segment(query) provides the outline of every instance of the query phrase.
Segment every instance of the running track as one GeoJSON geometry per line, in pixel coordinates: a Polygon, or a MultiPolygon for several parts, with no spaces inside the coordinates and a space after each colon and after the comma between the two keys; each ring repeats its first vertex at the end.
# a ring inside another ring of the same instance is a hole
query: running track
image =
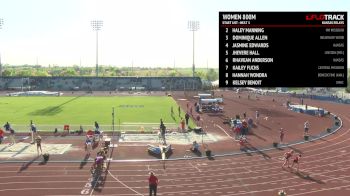
{"type": "MultiPolygon", "coordinates": [[[[120,162],[116,161],[110,162],[108,172],[99,179],[100,183],[91,188],[89,169],[91,162],[80,169],[80,163],[54,163],[48,162],[45,166],[37,163],[1,163],[0,180],[0,195],[82,195],[148,195],[147,177],[149,171],[154,171],[160,180],[160,184],[158,188],[159,195],[206,195],[210,196],[217,195],[258,195],[267,196],[276,195],[279,190],[284,189],[289,195],[307,195],[328,196],[333,194],[339,196],[350,195],[350,121],[349,110],[342,110],[338,112],[331,110],[340,116],[343,121],[343,127],[335,134],[320,140],[291,147],[296,151],[303,153],[299,174],[293,170],[281,168],[283,154],[286,150],[275,150],[266,152],[264,156],[260,154],[248,154],[236,156],[218,157],[213,160],[204,159],[175,161],[157,162],[120,162]]],[[[342,107],[338,105],[334,107],[342,107]]]]}

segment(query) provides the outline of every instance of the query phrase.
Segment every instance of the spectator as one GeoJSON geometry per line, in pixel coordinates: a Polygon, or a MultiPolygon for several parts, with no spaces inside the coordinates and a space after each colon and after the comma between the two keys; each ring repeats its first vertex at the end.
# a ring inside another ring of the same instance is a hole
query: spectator
{"type": "Polygon", "coordinates": [[[99,124],[95,121],[94,125],[95,123],[95,130],[97,130],[98,132],[99,128],[99,124]]]}
{"type": "Polygon", "coordinates": [[[284,136],[285,135],[284,130],[283,128],[280,128],[280,144],[283,144],[284,136]]]}
{"type": "Polygon", "coordinates": [[[31,119],[30,126],[32,138],[32,140],[31,144],[34,144],[35,143],[34,139],[36,138],[37,130],[36,126],[32,121],[31,119]]]}
{"type": "Polygon", "coordinates": [[[181,130],[184,131],[185,131],[185,121],[182,117],[181,119],[181,123],[180,121],[181,126],[181,130]]]}
{"type": "Polygon", "coordinates": [[[304,124],[304,135],[308,135],[309,131],[309,127],[310,125],[308,121],[307,120],[304,124]]]}
{"type": "Polygon", "coordinates": [[[2,143],[4,136],[4,132],[0,127],[0,145],[2,143]]]}
{"type": "Polygon", "coordinates": [[[39,135],[38,135],[35,140],[36,140],[37,148],[37,152],[39,156],[39,148],[40,150],[40,154],[42,154],[41,140],[42,140],[41,136],[39,135]]]}
{"type": "Polygon", "coordinates": [[[78,134],[80,135],[81,134],[84,132],[82,125],[80,125],[78,134]]]}
{"type": "Polygon", "coordinates": [[[9,123],[7,121],[5,125],[4,124],[5,131],[10,131],[10,127],[11,128],[9,123]]]}
{"type": "Polygon", "coordinates": [[[9,145],[14,145],[15,143],[15,133],[14,129],[10,128],[10,131],[9,138],[11,142],[9,145]]]}
{"type": "Polygon", "coordinates": [[[166,127],[163,122],[161,118],[160,121],[161,121],[160,126],[160,131],[164,146],[165,144],[166,146],[166,140],[165,136],[166,132],[166,127]]]}
{"type": "Polygon", "coordinates": [[[188,126],[188,123],[190,116],[188,112],[185,114],[186,125],[188,126]]]}
{"type": "Polygon", "coordinates": [[[155,176],[153,172],[150,172],[150,175],[148,179],[149,185],[149,195],[152,196],[152,193],[154,193],[154,196],[158,195],[157,194],[157,186],[159,182],[158,178],[155,176]]]}
{"type": "Polygon", "coordinates": [[[195,141],[194,141],[191,148],[191,151],[196,152],[200,151],[199,150],[199,144],[195,141]]]}

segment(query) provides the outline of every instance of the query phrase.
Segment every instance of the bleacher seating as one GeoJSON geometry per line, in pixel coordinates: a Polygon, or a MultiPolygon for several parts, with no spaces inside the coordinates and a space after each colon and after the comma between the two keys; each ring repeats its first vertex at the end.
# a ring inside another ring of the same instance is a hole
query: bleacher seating
{"type": "Polygon", "coordinates": [[[200,90],[202,87],[202,83],[199,77],[28,77],[24,78],[20,77],[2,77],[0,80],[0,90],[19,90],[23,89],[38,90],[67,91],[79,90],[84,91],[110,91],[119,90],[142,89],[146,91],[165,91],[200,90]]]}

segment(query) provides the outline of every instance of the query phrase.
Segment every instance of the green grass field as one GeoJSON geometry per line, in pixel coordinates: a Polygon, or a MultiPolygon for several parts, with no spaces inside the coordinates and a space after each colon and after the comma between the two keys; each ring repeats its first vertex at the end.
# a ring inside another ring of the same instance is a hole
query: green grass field
{"type": "MultiPolygon", "coordinates": [[[[36,124],[39,130],[54,129],[53,127],[62,128],[64,124],[71,125],[72,129],[78,129],[79,125],[83,125],[84,129],[92,129],[95,121],[99,123],[102,128],[111,130],[112,121],[112,107],[115,108],[115,126],[118,131],[119,121],[121,125],[130,124],[134,124],[134,127],[140,127],[144,125],[146,131],[148,131],[146,127],[159,127],[160,118],[162,118],[165,124],[169,124],[169,126],[177,126],[180,120],[178,116],[178,106],[172,97],[148,96],[119,96],[117,97],[0,97],[0,103],[1,123],[5,124],[7,121],[20,131],[29,125],[31,119],[36,124]],[[175,113],[175,118],[171,118],[171,107],[172,105],[175,113]]],[[[193,126],[192,120],[189,125],[193,126]]],[[[133,126],[129,125],[131,130],[133,126]]],[[[182,110],[182,117],[184,115],[182,110]]]]}

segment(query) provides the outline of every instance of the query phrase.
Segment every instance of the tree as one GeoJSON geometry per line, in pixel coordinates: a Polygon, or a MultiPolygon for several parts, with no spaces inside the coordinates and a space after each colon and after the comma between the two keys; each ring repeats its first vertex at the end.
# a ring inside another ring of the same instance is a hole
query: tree
{"type": "Polygon", "coordinates": [[[202,71],[196,71],[195,74],[195,76],[202,78],[200,79],[205,79],[205,73],[202,71]]]}
{"type": "Polygon", "coordinates": [[[348,77],[347,81],[348,85],[345,90],[346,90],[347,93],[350,93],[350,77],[348,77]]]}
{"type": "Polygon", "coordinates": [[[65,76],[76,76],[77,74],[76,70],[73,68],[68,68],[67,71],[66,69],[64,73],[63,71],[64,75],[65,76]]]}
{"type": "Polygon", "coordinates": [[[18,76],[32,76],[32,71],[27,69],[23,69],[25,70],[20,70],[15,74],[18,76]]]}
{"type": "Polygon", "coordinates": [[[35,76],[48,76],[50,75],[46,72],[48,71],[42,70],[38,71],[35,73],[35,76]]]}
{"type": "Polygon", "coordinates": [[[211,69],[210,68],[206,74],[206,79],[209,81],[214,81],[218,80],[218,76],[219,77],[217,72],[212,68],[211,69]]]}
{"type": "Polygon", "coordinates": [[[6,69],[2,72],[2,76],[12,76],[12,72],[8,69],[6,69]]]}

